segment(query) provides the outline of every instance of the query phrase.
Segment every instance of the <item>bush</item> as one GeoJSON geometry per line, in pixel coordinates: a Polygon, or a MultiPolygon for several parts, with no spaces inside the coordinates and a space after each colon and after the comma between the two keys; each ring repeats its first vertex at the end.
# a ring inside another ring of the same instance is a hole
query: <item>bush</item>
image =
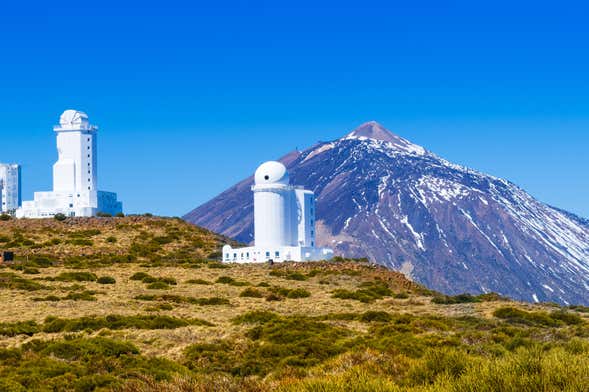
{"type": "Polygon", "coordinates": [[[247,282],[237,281],[230,277],[226,276],[220,276],[215,282],[215,283],[226,284],[234,286],[247,286],[251,284],[247,282]]]}
{"type": "Polygon", "coordinates": [[[242,297],[261,298],[265,297],[264,296],[264,293],[261,291],[257,289],[249,287],[242,291],[239,296],[242,297]]]}
{"type": "Polygon", "coordinates": [[[114,216],[120,218],[125,217],[125,214],[121,212],[118,213],[114,216]]]}
{"type": "Polygon", "coordinates": [[[67,219],[66,215],[62,213],[59,213],[54,215],[54,219],[58,221],[65,221],[67,219]]]}
{"type": "Polygon", "coordinates": [[[306,298],[311,296],[310,292],[306,290],[301,288],[297,288],[297,289],[290,290],[286,296],[287,298],[291,299],[306,298]]]}
{"type": "Polygon", "coordinates": [[[52,279],[56,281],[69,282],[75,281],[80,282],[92,282],[97,280],[97,276],[93,273],[87,272],[63,272],[56,277],[52,279]]]}
{"type": "Polygon", "coordinates": [[[39,327],[36,322],[32,321],[24,321],[26,322],[6,323],[0,323],[0,335],[11,337],[22,335],[33,336],[34,334],[39,332],[39,327]]]}
{"type": "Polygon", "coordinates": [[[353,291],[342,289],[338,289],[333,292],[333,297],[341,299],[351,299],[366,303],[371,303],[378,299],[382,299],[386,296],[390,296],[394,293],[389,289],[387,284],[381,281],[374,281],[360,284],[362,288],[358,290],[353,291]]]}
{"type": "Polygon", "coordinates": [[[130,280],[134,280],[141,281],[146,278],[150,277],[152,276],[144,272],[137,272],[130,277],[130,280]]]}
{"type": "Polygon", "coordinates": [[[164,282],[160,281],[156,281],[147,285],[147,289],[161,290],[165,290],[170,289],[170,285],[164,282]]]}
{"type": "Polygon", "coordinates": [[[66,242],[73,245],[82,246],[91,246],[93,245],[93,241],[89,239],[83,238],[74,238],[69,240],[66,242]]]}
{"type": "Polygon", "coordinates": [[[345,351],[345,340],[349,335],[349,331],[304,317],[281,317],[269,312],[249,312],[235,319],[234,323],[257,323],[246,334],[251,341],[248,345],[240,345],[226,340],[212,343],[191,345],[186,351],[186,363],[188,367],[195,370],[212,372],[221,371],[240,377],[245,377],[254,375],[264,377],[270,372],[295,368],[305,369],[316,365],[345,351]]]}
{"type": "Polygon", "coordinates": [[[212,285],[212,283],[208,281],[201,279],[191,279],[185,282],[188,284],[192,284],[205,285],[212,285]]]}
{"type": "Polygon", "coordinates": [[[360,316],[360,321],[365,322],[388,322],[392,320],[392,319],[391,315],[386,312],[380,311],[367,311],[360,316]]]}
{"type": "Polygon", "coordinates": [[[117,242],[117,238],[113,236],[110,236],[106,238],[105,241],[109,243],[115,243],[117,242]]]}
{"type": "Polygon", "coordinates": [[[35,281],[23,278],[13,273],[1,272],[0,275],[0,288],[19,290],[31,291],[35,291],[45,289],[49,287],[42,285],[35,281]]]}
{"type": "Polygon", "coordinates": [[[108,276],[102,276],[97,279],[97,283],[102,284],[114,284],[116,283],[116,279],[112,277],[108,276]]]}
{"type": "Polygon", "coordinates": [[[202,298],[187,297],[178,295],[167,294],[165,295],[140,295],[135,297],[136,300],[153,301],[166,301],[176,303],[186,303],[203,306],[214,305],[229,305],[230,303],[228,299],[218,297],[202,298]]]}
{"type": "Polygon", "coordinates": [[[97,299],[94,295],[98,292],[87,290],[80,292],[72,292],[67,295],[68,296],[63,297],[64,300],[83,301],[97,301],[97,299]]]}
{"type": "Polygon", "coordinates": [[[537,326],[557,327],[564,324],[569,325],[574,325],[583,323],[582,318],[575,314],[562,311],[555,311],[549,314],[549,313],[540,311],[536,312],[529,312],[512,307],[503,307],[494,311],[493,315],[498,318],[503,319],[510,323],[537,326]]]}
{"type": "Polygon", "coordinates": [[[439,304],[448,304],[471,303],[480,302],[482,301],[478,298],[469,294],[458,294],[460,295],[453,296],[441,295],[437,295],[432,298],[432,303],[439,304]]]}
{"type": "Polygon", "coordinates": [[[7,214],[3,214],[5,213],[1,214],[0,215],[0,221],[7,221],[11,219],[11,216],[7,214]]]}
{"type": "Polygon", "coordinates": [[[130,329],[154,330],[155,329],[174,329],[191,325],[199,325],[208,326],[213,325],[200,319],[181,319],[169,316],[159,315],[143,315],[131,316],[109,315],[105,317],[96,317],[92,316],[73,319],[63,319],[52,317],[48,317],[42,327],[43,332],[50,333],[67,332],[94,331],[106,328],[113,330],[130,329]]]}

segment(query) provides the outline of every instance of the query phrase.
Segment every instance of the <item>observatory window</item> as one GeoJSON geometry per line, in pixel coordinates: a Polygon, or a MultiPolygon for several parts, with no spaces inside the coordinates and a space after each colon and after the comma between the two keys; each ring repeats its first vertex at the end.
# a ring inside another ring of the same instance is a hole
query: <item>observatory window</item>
{"type": "Polygon", "coordinates": [[[270,252],[266,252],[266,257],[270,257],[270,252]]]}
{"type": "Polygon", "coordinates": [[[270,177],[267,175],[265,175],[264,178],[265,180],[269,180],[270,177]]]}
{"type": "Polygon", "coordinates": [[[278,258],[280,257],[280,252],[278,251],[275,252],[275,257],[278,258]]]}
{"type": "Polygon", "coordinates": [[[90,158],[90,154],[88,154],[88,158],[90,158]]]}

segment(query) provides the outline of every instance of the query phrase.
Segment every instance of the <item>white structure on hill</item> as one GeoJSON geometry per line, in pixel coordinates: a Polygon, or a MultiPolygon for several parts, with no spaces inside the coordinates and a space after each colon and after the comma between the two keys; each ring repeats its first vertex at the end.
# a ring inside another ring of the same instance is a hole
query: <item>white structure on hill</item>
{"type": "Polygon", "coordinates": [[[314,193],[299,187],[295,187],[290,185],[287,169],[282,163],[272,161],[262,164],[255,173],[255,184],[252,188],[254,195],[254,210],[255,246],[235,249],[228,245],[223,247],[223,261],[240,263],[272,261],[276,262],[289,261],[307,261],[326,260],[333,257],[333,250],[326,248],[316,248],[315,215],[315,200],[314,193]]]}
{"type": "Polygon", "coordinates": [[[59,125],[54,127],[57,137],[58,160],[53,166],[53,192],[35,192],[33,201],[25,201],[20,209],[15,214],[20,218],[45,218],[52,217],[59,213],[69,216],[84,217],[94,216],[98,213],[115,214],[122,212],[122,204],[118,202],[116,193],[97,191],[97,133],[98,127],[90,124],[88,117],[84,112],[73,110],[65,110],[61,116],[59,125]]]}
{"type": "Polygon", "coordinates": [[[0,163],[0,212],[4,213],[13,212],[21,205],[21,167],[17,164],[6,164],[0,163]]]}

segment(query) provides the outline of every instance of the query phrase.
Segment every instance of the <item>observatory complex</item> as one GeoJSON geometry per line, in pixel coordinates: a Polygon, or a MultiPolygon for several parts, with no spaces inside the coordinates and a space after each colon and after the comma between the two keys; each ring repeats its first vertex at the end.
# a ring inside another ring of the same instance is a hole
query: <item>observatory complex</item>
{"type": "Polygon", "coordinates": [[[223,246],[223,261],[241,263],[260,263],[270,261],[278,262],[289,261],[313,261],[329,259],[333,257],[333,250],[326,248],[316,248],[315,215],[315,197],[312,191],[290,185],[289,175],[285,166],[281,162],[270,161],[261,165],[255,172],[255,183],[252,189],[254,196],[254,229],[255,233],[254,246],[250,247],[235,249],[228,245],[223,246]]]}
{"type": "Polygon", "coordinates": [[[86,113],[74,110],[66,110],[60,117],[59,125],[53,127],[57,137],[58,160],[53,166],[53,192],[35,192],[33,201],[25,201],[16,212],[17,218],[50,218],[59,213],[72,217],[88,217],[103,213],[114,215],[122,211],[122,203],[118,201],[116,193],[97,191],[98,178],[97,173],[97,134],[98,128],[90,123],[86,113]]]}
{"type": "Polygon", "coordinates": [[[15,211],[21,204],[21,167],[17,164],[4,164],[0,163],[0,213],[10,213],[15,211]]]}

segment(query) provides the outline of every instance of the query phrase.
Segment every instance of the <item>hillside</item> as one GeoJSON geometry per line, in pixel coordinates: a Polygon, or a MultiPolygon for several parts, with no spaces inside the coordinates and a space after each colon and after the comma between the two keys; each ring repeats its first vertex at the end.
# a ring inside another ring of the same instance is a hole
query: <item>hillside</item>
{"type": "Polygon", "coordinates": [[[582,307],[566,308],[551,304],[524,304],[503,299],[495,295],[446,297],[406,279],[402,274],[360,260],[266,265],[223,265],[205,257],[214,253],[223,238],[175,219],[138,217],[130,218],[53,221],[0,221],[3,245],[11,247],[23,261],[0,269],[0,390],[155,391],[345,391],[586,390],[589,373],[589,309],[582,307]]]}
{"type": "MultiPolygon", "coordinates": [[[[391,269],[402,271],[416,281],[447,294],[497,292],[523,301],[536,302],[549,301],[565,304],[589,304],[589,226],[586,220],[542,203],[511,182],[451,163],[424,148],[394,134],[375,122],[368,122],[337,140],[320,143],[303,151],[289,154],[280,160],[287,166],[292,183],[313,190],[317,197],[318,245],[334,247],[336,253],[348,257],[366,257],[391,269]]],[[[243,242],[251,242],[253,238],[253,198],[250,188],[254,178],[247,178],[186,215],[188,221],[243,242]]]]}
{"type": "Polygon", "coordinates": [[[17,258],[25,260],[47,259],[60,261],[70,264],[82,263],[109,264],[126,261],[180,263],[216,257],[223,244],[236,242],[204,229],[190,225],[179,219],[169,219],[141,216],[118,218],[84,218],[68,219],[62,222],[52,219],[0,221],[0,250],[14,251],[17,258]]]}

